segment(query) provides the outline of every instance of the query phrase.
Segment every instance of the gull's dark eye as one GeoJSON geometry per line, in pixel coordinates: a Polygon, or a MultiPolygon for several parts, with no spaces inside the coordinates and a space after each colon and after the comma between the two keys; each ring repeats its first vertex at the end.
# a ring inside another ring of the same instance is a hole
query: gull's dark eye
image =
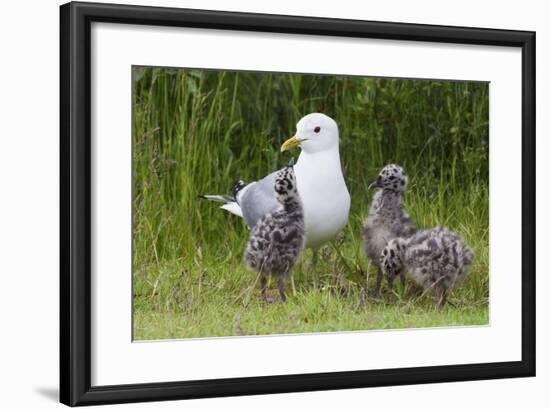
{"type": "Polygon", "coordinates": [[[314,132],[317,133],[319,133],[321,129],[318,125],[317,127],[314,128],[314,132]]]}

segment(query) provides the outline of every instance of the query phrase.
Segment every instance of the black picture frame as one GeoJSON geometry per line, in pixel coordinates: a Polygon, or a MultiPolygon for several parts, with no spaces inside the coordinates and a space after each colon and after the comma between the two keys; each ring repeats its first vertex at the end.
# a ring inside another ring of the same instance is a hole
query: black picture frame
{"type": "Polygon", "coordinates": [[[84,405],[260,394],[473,380],[535,376],[535,32],[379,22],[197,10],[74,2],[60,6],[60,349],[60,402],[71,406],[84,405]],[[238,30],[245,31],[336,36],[514,47],[521,47],[522,55],[522,342],[522,361],[390,369],[190,381],[99,386],[91,386],[91,110],[91,22],[238,30]]]}

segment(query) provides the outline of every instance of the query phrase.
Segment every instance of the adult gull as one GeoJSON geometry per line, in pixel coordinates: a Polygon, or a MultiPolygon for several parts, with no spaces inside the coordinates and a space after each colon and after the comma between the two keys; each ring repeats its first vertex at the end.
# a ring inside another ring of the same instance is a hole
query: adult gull
{"type": "MultiPolygon", "coordinates": [[[[282,144],[281,153],[297,146],[302,150],[294,167],[298,191],[303,203],[305,228],[305,246],[315,250],[328,241],[334,238],[347,224],[350,206],[350,196],[342,172],[339,151],[339,135],[337,123],[325,114],[313,113],[302,118],[297,124],[297,130],[295,135],[282,144]]],[[[273,172],[260,180],[246,184],[241,181],[236,182],[233,187],[233,195],[204,195],[203,198],[223,202],[222,208],[243,218],[249,228],[253,228],[257,221],[264,215],[277,209],[279,205],[274,193],[274,185],[277,172],[273,172]]]]}

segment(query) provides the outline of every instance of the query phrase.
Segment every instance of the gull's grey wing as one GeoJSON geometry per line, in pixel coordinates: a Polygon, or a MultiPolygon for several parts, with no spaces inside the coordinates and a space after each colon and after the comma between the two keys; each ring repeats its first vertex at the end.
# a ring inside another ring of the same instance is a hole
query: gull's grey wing
{"type": "Polygon", "coordinates": [[[237,201],[242,211],[243,217],[249,228],[254,227],[258,220],[267,213],[272,212],[278,208],[279,204],[275,197],[274,190],[275,179],[277,172],[273,172],[262,179],[251,184],[247,187],[237,194],[237,201]]]}

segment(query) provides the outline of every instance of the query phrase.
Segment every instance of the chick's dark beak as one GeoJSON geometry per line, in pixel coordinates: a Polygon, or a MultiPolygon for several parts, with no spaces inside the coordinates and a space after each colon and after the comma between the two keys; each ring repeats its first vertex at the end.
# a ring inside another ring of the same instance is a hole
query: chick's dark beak
{"type": "Polygon", "coordinates": [[[377,179],[376,181],[375,179],[375,181],[371,183],[368,187],[369,190],[377,188],[380,188],[380,186],[377,179]]]}

